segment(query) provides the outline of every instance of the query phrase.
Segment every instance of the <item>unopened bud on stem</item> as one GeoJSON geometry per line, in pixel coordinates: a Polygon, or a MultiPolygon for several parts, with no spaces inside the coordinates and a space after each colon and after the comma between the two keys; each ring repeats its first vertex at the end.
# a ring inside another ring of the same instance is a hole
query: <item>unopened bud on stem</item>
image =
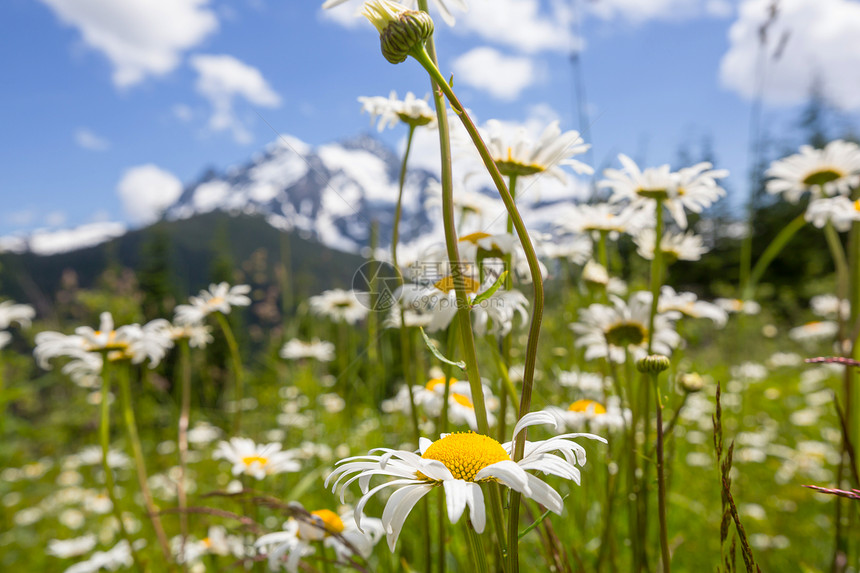
{"type": "Polygon", "coordinates": [[[433,34],[434,26],[432,19],[426,12],[411,10],[402,5],[390,0],[370,0],[363,5],[362,14],[376,27],[380,34],[381,47],[383,55],[389,62],[395,64],[403,62],[414,48],[423,46],[424,42],[433,34]]]}
{"type": "Polygon", "coordinates": [[[645,373],[659,373],[668,369],[670,365],[670,361],[668,357],[661,355],[649,355],[637,361],[636,366],[639,371],[645,373]]]}

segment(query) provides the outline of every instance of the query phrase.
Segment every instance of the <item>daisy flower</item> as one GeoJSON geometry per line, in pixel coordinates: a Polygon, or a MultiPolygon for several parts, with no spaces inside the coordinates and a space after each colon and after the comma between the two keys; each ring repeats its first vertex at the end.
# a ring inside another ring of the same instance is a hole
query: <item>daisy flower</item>
{"type": "Polygon", "coordinates": [[[407,327],[422,327],[428,332],[436,332],[445,328],[449,325],[456,313],[456,297],[453,289],[445,292],[432,285],[425,285],[409,283],[400,287],[395,291],[394,296],[399,306],[394,307],[384,323],[387,328],[400,328],[404,320],[407,327]],[[401,321],[401,309],[403,313],[401,321]]]}
{"type": "Polygon", "coordinates": [[[63,559],[80,556],[91,551],[96,545],[97,540],[94,534],[88,534],[80,537],[62,540],[52,539],[48,541],[47,554],[63,559]]]}
{"type": "Polygon", "coordinates": [[[294,458],[294,453],[286,451],[281,451],[281,444],[271,443],[265,445],[257,444],[249,438],[233,437],[228,441],[220,441],[213,455],[214,459],[224,459],[233,464],[232,471],[233,475],[245,474],[259,480],[271,475],[286,472],[294,472],[299,470],[301,466],[294,458]]]}
{"type": "Polygon", "coordinates": [[[620,234],[635,234],[642,228],[651,223],[646,214],[639,209],[615,203],[599,203],[595,204],[582,204],[576,205],[557,223],[563,228],[573,232],[590,234],[594,240],[598,240],[601,233],[607,233],[610,240],[617,240],[620,234]]]}
{"type": "MultiPolygon", "coordinates": [[[[468,11],[468,6],[464,0],[433,0],[433,3],[439,11],[444,21],[450,26],[455,25],[455,19],[451,13],[446,2],[451,5],[462,11],[468,11]]],[[[350,0],[326,0],[321,7],[324,9],[329,9],[348,2],[350,0]]],[[[417,10],[417,0],[403,0],[400,4],[407,8],[417,10]]]]}
{"type": "Polygon", "coordinates": [[[813,296],[810,300],[810,307],[813,313],[820,317],[827,318],[834,318],[840,315],[844,318],[850,317],[850,302],[846,299],[840,299],[836,296],[831,294],[813,296]]]}
{"type": "Polygon", "coordinates": [[[543,242],[536,247],[538,256],[542,258],[562,260],[566,260],[578,265],[583,265],[591,258],[593,250],[593,244],[591,238],[582,234],[566,234],[554,237],[553,240],[543,242]]]}
{"type": "Polygon", "coordinates": [[[50,369],[49,359],[59,357],[68,357],[81,361],[80,366],[95,366],[95,358],[86,355],[96,353],[103,354],[110,361],[129,360],[133,363],[137,364],[149,359],[150,367],[155,367],[164,357],[167,350],[174,345],[169,333],[170,325],[165,319],[157,319],[142,326],[134,324],[115,327],[112,315],[108,312],[103,312],[100,316],[100,327],[96,330],[86,326],[78,327],[73,335],[66,335],[58,332],[48,331],[38,333],[35,338],[36,346],[33,353],[41,368],[50,369]]]}
{"type": "Polygon", "coordinates": [[[830,198],[819,198],[811,200],[807,207],[804,217],[806,221],[811,222],[816,228],[822,228],[829,223],[839,232],[847,232],[855,222],[860,221],[860,200],[855,201],[840,195],[830,198]]]}
{"type": "Polygon", "coordinates": [[[429,95],[422,99],[417,99],[412,92],[408,92],[403,100],[398,99],[395,91],[392,91],[387,99],[381,96],[359,97],[358,101],[362,104],[362,112],[367,112],[371,117],[371,123],[376,122],[378,117],[378,131],[382,132],[387,127],[395,127],[399,121],[413,127],[422,126],[432,124],[436,119],[435,111],[428,104],[429,95]]]}
{"type": "Polygon", "coordinates": [[[129,567],[133,564],[133,560],[130,547],[127,541],[123,539],[108,551],[96,551],[88,560],[80,562],[66,569],[64,573],[95,573],[103,569],[114,571],[124,567],[129,567]]]}
{"type": "Polygon", "coordinates": [[[552,415],[565,427],[572,430],[589,429],[595,431],[605,430],[612,431],[623,429],[632,419],[632,410],[621,407],[620,400],[617,396],[610,396],[605,405],[597,401],[589,399],[582,399],[574,401],[567,408],[549,407],[544,410],[552,415]]]}
{"type": "Polygon", "coordinates": [[[548,125],[536,141],[529,137],[525,128],[521,127],[511,130],[498,120],[489,120],[483,129],[488,150],[502,175],[523,177],[545,173],[564,183],[568,180],[561,166],[570,166],[577,174],[591,174],[594,170],[589,166],[571,157],[587,152],[591,145],[583,143],[580,133],[572,130],[562,133],[557,120],[548,125]]]}
{"type": "Polygon", "coordinates": [[[196,323],[180,324],[171,325],[169,329],[169,334],[172,340],[188,340],[190,347],[203,349],[214,341],[210,327],[197,321],[196,323]]]}
{"type": "Polygon", "coordinates": [[[665,313],[675,311],[692,318],[708,318],[719,328],[725,327],[728,319],[728,312],[716,304],[698,300],[697,296],[690,292],[676,292],[671,286],[665,285],[661,289],[658,304],[658,312],[665,313]]]}
{"type": "Polygon", "coordinates": [[[262,553],[268,556],[270,570],[275,571],[284,568],[291,573],[297,572],[301,558],[314,554],[315,549],[310,542],[322,541],[325,546],[334,549],[337,561],[346,562],[352,557],[358,555],[365,559],[369,557],[374,547],[382,537],[384,531],[381,520],[360,515],[357,519],[352,509],[339,514],[328,509],[324,509],[308,512],[299,504],[293,501],[290,505],[295,516],[284,523],[282,531],[266,534],[261,537],[255,542],[255,546],[263,549],[262,553]],[[362,530],[355,524],[359,521],[363,524],[362,530]]]}
{"type": "Polygon", "coordinates": [[[20,327],[30,327],[31,321],[35,316],[35,311],[32,306],[24,304],[17,304],[9,300],[0,302],[0,331],[8,329],[13,323],[17,323],[20,327]]]}
{"type": "Polygon", "coordinates": [[[557,378],[560,385],[567,388],[571,388],[576,390],[581,394],[589,396],[598,396],[603,395],[606,387],[609,383],[609,379],[599,374],[593,373],[574,371],[563,371],[558,373],[557,378]]]}
{"type": "Polygon", "coordinates": [[[333,289],[309,298],[310,310],[312,314],[326,317],[336,322],[345,322],[352,325],[365,318],[369,311],[369,297],[368,293],[339,289],[333,289]]]}
{"type": "Polygon", "coordinates": [[[773,162],[765,174],[772,179],[766,183],[766,191],[772,194],[781,194],[789,202],[796,203],[804,193],[809,192],[813,198],[837,195],[849,195],[852,190],[860,186],[860,148],[857,144],[841,140],[836,140],[829,143],[822,149],[816,149],[808,145],[801,146],[798,154],[773,162]]]}
{"type": "MultiPolygon", "coordinates": [[[[468,381],[459,381],[451,377],[448,381],[448,412],[449,420],[455,424],[467,424],[472,430],[477,430],[477,421],[472,398],[471,387],[468,381]]],[[[442,410],[445,388],[445,378],[440,376],[430,380],[425,386],[412,386],[412,395],[416,406],[421,406],[427,416],[438,417],[442,410]]],[[[404,386],[392,400],[386,406],[387,411],[398,411],[409,415],[411,407],[408,388],[404,386]]],[[[495,425],[495,419],[492,412],[498,409],[498,401],[487,384],[481,384],[488,417],[489,425],[495,425]]]]}
{"type": "Polygon", "coordinates": [[[605,358],[617,363],[624,363],[628,352],[634,361],[646,357],[649,339],[653,338],[651,345],[651,353],[668,355],[681,344],[681,338],[674,329],[674,321],[681,315],[675,311],[657,314],[654,319],[654,332],[650,334],[648,329],[650,313],[651,299],[650,293],[646,291],[636,291],[630,298],[629,303],[614,295],[609,296],[611,306],[595,303],[580,311],[580,321],[570,326],[577,336],[575,347],[586,347],[585,360],[605,358]]]}
{"type": "Polygon", "coordinates": [[[228,535],[225,528],[221,526],[210,526],[206,538],[200,539],[190,538],[183,540],[182,536],[177,536],[171,539],[171,548],[178,564],[194,564],[201,561],[205,555],[233,556],[239,558],[244,557],[244,544],[240,536],[228,535]]]}
{"type": "Polygon", "coordinates": [[[643,171],[626,155],[620,154],[619,159],[623,166],[623,170],[607,169],[603,172],[606,177],[598,186],[611,189],[610,203],[630,201],[631,207],[653,211],[659,199],[682,230],[687,228],[686,210],[697,213],[712,205],[716,200],[725,195],[725,190],[718,186],[716,180],[728,176],[728,171],[711,169],[713,164],[703,162],[672,173],[667,164],[656,168],[647,168],[643,171]]]}
{"type": "Polygon", "coordinates": [[[758,302],[751,300],[745,300],[725,298],[716,298],[713,303],[722,308],[731,314],[741,313],[748,315],[755,315],[761,312],[761,306],[758,302]]]}
{"type": "Polygon", "coordinates": [[[813,321],[791,329],[788,334],[790,339],[803,343],[812,343],[824,340],[831,340],[835,338],[838,333],[838,323],[834,321],[813,321]]]}
{"type": "Polygon", "coordinates": [[[233,307],[247,306],[251,304],[251,300],[247,295],[252,288],[248,285],[238,285],[232,286],[225,282],[217,284],[210,284],[209,290],[201,290],[198,296],[191,296],[188,304],[178,305],[175,309],[175,323],[180,324],[192,324],[202,322],[205,317],[214,312],[220,312],[228,315],[233,307]]]}
{"type": "Polygon", "coordinates": [[[507,290],[502,288],[498,290],[489,298],[472,307],[472,314],[474,318],[474,325],[475,333],[479,336],[489,333],[499,336],[504,336],[511,332],[515,316],[519,316],[522,325],[528,322],[528,300],[523,293],[517,290],[507,290]]]}
{"type": "Polygon", "coordinates": [[[298,339],[293,339],[284,344],[279,353],[281,357],[287,360],[296,360],[310,358],[323,362],[330,362],[334,360],[335,346],[331,342],[323,341],[316,338],[309,342],[302,341],[298,339]]]}
{"type": "MultiPolygon", "coordinates": [[[[414,506],[433,488],[440,486],[444,489],[449,520],[455,524],[469,506],[470,520],[478,534],[484,531],[486,521],[485,505],[480,483],[490,481],[496,481],[538,502],[557,514],[563,511],[563,499],[551,486],[527,470],[536,470],[580,483],[580,473],[577,465],[582,466],[586,463],[585,449],[571,439],[579,436],[606,442],[603,438],[589,434],[562,434],[543,441],[526,442],[524,457],[515,463],[512,458],[514,442],[501,443],[488,436],[469,432],[443,435],[436,442],[422,437],[419,442],[419,452],[381,448],[375,450],[383,453],[352,457],[341,460],[326,481],[326,488],[331,481],[333,492],[340,484],[342,501],[347,487],[356,480],[364,493],[356,505],[355,521],[359,528],[361,511],[370,499],[384,488],[398,486],[397,490],[389,497],[381,518],[392,552],[405,521],[414,506]],[[370,481],[375,474],[397,478],[370,489],[370,481]]],[[[532,412],[522,417],[514,428],[514,436],[528,426],[543,424],[557,425],[555,418],[545,412],[532,412]]]]}
{"type": "MultiPolygon", "coordinates": [[[[668,265],[678,260],[695,261],[700,260],[702,255],[708,252],[702,237],[691,233],[674,233],[670,231],[664,233],[660,242],[660,249],[668,265]]],[[[646,260],[653,260],[655,250],[655,229],[647,228],[639,231],[633,239],[637,247],[637,253],[646,260]]]]}

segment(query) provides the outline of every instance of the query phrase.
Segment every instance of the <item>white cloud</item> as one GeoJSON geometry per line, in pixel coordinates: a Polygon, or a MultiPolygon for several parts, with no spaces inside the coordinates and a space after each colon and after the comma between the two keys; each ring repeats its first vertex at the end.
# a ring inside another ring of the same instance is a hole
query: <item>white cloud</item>
{"type": "Polygon", "coordinates": [[[113,83],[121,88],[139,83],[148,76],[164,75],[177,67],[183,52],[199,44],[218,27],[217,18],[208,6],[208,0],[40,0],[52,9],[63,22],[78,29],[85,44],[103,53],[113,65],[113,83]]]}
{"type": "Polygon", "coordinates": [[[79,128],[74,135],[75,141],[78,146],[84,149],[95,151],[107,151],[110,147],[110,142],[105,138],[96,134],[87,128],[79,128]]]}
{"type": "Polygon", "coordinates": [[[250,133],[234,111],[234,99],[240,97],[253,104],[268,107],[277,107],[281,101],[280,97],[269,85],[259,70],[242,62],[234,57],[227,55],[197,55],[192,57],[190,63],[198,74],[196,90],[210,101],[213,108],[213,113],[209,121],[209,127],[214,131],[231,131],[238,143],[248,143],[251,139],[250,133]]]}
{"type": "MultiPolygon", "coordinates": [[[[807,100],[814,82],[821,82],[822,91],[827,99],[838,106],[848,109],[860,109],[860,44],[856,41],[860,34],[860,2],[845,0],[783,0],[779,5],[778,16],[768,31],[767,62],[763,78],[763,96],[766,102],[778,104],[795,104],[807,100]],[[782,52],[775,60],[774,52],[782,52]]],[[[739,17],[729,31],[730,47],[721,62],[720,77],[723,85],[748,98],[755,97],[757,79],[760,73],[756,66],[759,50],[759,28],[767,19],[771,0],[745,0],[740,8],[739,17]]]]}
{"type": "Polygon", "coordinates": [[[171,109],[174,116],[178,119],[183,122],[188,122],[192,120],[194,116],[194,113],[191,107],[185,104],[175,104],[171,109]]]}
{"type": "Polygon", "coordinates": [[[56,230],[44,230],[34,231],[26,240],[28,250],[39,255],[48,255],[69,252],[97,245],[124,234],[126,230],[122,223],[114,222],[103,222],[86,224],[72,229],[56,230]]]}
{"type": "Polygon", "coordinates": [[[52,227],[57,227],[61,226],[65,224],[67,220],[67,216],[65,212],[56,210],[50,212],[46,214],[44,219],[47,226],[52,227]]]}
{"type": "Polygon", "coordinates": [[[344,4],[339,4],[330,9],[323,9],[320,11],[322,18],[333,22],[347,28],[357,28],[368,24],[367,20],[361,16],[361,8],[364,2],[347,2],[344,4]]]}
{"type": "Polygon", "coordinates": [[[536,73],[533,61],[527,57],[508,57],[489,47],[478,47],[462,55],[453,62],[454,77],[456,83],[468,85],[485,91],[494,97],[503,100],[515,100],[523,90],[531,85],[535,81],[536,73]]]}
{"type": "Polygon", "coordinates": [[[541,51],[567,51],[580,48],[580,42],[572,32],[571,21],[572,11],[560,1],[553,2],[550,12],[542,11],[540,0],[470,0],[468,12],[458,16],[455,31],[465,31],[474,33],[484,40],[508,46],[526,53],[533,53],[541,51]]]}
{"type": "Polygon", "coordinates": [[[182,192],[183,188],[181,181],[172,174],[152,164],[147,164],[127,169],[117,186],[117,191],[121,199],[127,215],[135,223],[147,224],[156,221],[164,210],[178,199],[182,192]]]}
{"type": "Polygon", "coordinates": [[[602,0],[588,4],[589,12],[599,18],[606,20],[624,20],[635,24],[639,24],[653,20],[678,21],[707,16],[719,18],[724,18],[730,16],[732,11],[732,3],[728,0],[602,0]]]}

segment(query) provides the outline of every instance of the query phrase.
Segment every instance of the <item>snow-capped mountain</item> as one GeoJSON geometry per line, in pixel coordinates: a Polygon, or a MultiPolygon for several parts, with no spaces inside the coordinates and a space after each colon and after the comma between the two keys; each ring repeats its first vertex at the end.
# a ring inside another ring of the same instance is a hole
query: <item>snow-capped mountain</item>
{"type": "MultiPolygon", "coordinates": [[[[334,143],[313,147],[295,138],[285,137],[272,143],[246,165],[232,168],[221,174],[210,173],[198,182],[187,187],[177,202],[167,210],[165,216],[173,221],[216,210],[238,213],[263,214],[274,227],[299,231],[305,237],[339,250],[357,252],[368,245],[371,223],[376,221],[379,231],[378,247],[384,248],[390,245],[396,202],[401,158],[377,139],[365,135],[340,143],[334,143]]],[[[409,167],[405,185],[400,240],[405,252],[443,241],[440,193],[437,176],[418,167],[409,167]]],[[[572,198],[582,193],[583,185],[569,187],[552,182],[544,182],[543,194],[527,188],[521,189],[523,214],[531,229],[547,231],[573,203],[572,198]]],[[[455,201],[463,203],[473,214],[466,229],[460,224],[460,232],[484,231],[497,232],[503,230],[506,218],[503,204],[493,190],[481,189],[480,178],[475,177],[469,191],[455,187],[455,201]]]]}
{"type": "MultiPolygon", "coordinates": [[[[379,227],[379,246],[386,246],[390,241],[397,196],[400,162],[395,154],[373,137],[363,136],[344,142],[312,147],[294,138],[283,138],[271,144],[247,164],[229,169],[223,174],[211,173],[195,184],[187,187],[177,202],[166,210],[166,218],[176,220],[215,210],[265,215],[271,225],[284,229],[293,229],[332,248],[354,252],[369,244],[370,225],[375,221],[379,227]]],[[[431,201],[433,176],[425,170],[409,169],[405,184],[401,236],[405,244],[433,232],[438,224],[425,207],[431,201]]]]}

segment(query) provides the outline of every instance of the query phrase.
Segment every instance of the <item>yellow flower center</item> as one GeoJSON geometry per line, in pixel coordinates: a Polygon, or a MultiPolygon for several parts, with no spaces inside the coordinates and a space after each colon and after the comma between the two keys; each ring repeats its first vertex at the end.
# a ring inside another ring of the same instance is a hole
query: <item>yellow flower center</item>
{"type": "MultiPolygon", "coordinates": [[[[107,333],[107,339],[103,346],[96,348],[92,348],[91,350],[111,351],[116,350],[123,352],[127,350],[129,346],[127,342],[116,341],[116,331],[113,330],[107,333]]],[[[105,334],[103,331],[97,330],[93,332],[95,337],[100,337],[105,334]]]]}
{"type": "Polygon", "coordinates": [[[586,399],[581,399],[570,404],[568,410],[572,412],[599,414],[606,414],[606,408],[601,404],[595,401],[586,399]]]}
{"type": "MultiPolygon", "coordinates": [[[[438,386],[443,385],[445,381],[444,377],[438,377],[430,380],[428,382],[425,386],[427,390],[434,391],[438,386]]],[[[448,382],[449,386],[455,383],[457,379],[450,378],[448,382]]]]}
{"type": "MultiPolygon", "coordinates": [[[[438,289],[446,293],[450,293],[455,287],[455,279],[450,275],[441,279],[433,285],[438,289]]],[[[467,293],[477,293],[480,287],[480,283],[468,277],[462,277],[460,278],[467,293]]]]}
{"type": "Polygon", "coordinates": [[[216,305],[221,303],[225,301],[224,300],[223,297],[217,296],[210,299],[209,299],[208,303],[211,305],[216,305]]]}
{"type": "Polygon", "coordinates": [[[814,172],[813,172],[806,176],[802,181],[806,186],[819,186],[841,178],[845,176],[845,174],[833,168],[827,168],[814,172]]]}
{"type": "Polygon", "coordinates": [[[490,233],[480,232],[477,232],[469,234],[460,237],[459,242],[470,242],[476,244],[481,240],[491,237],[490,233]]]}
{"type": "Polygon", "coordinates": [[[208,537],[202,539],[201,542],[205,548],[209,549],[212,545],[212,540],[208,537]]]}
{"type": "Polygon", "coordinates": [[[451,398],[458,404],[465,407],[471,409],[475,409],[471,401],[468,396],[458,393],[452,393],[451,398]]]}
{"type": "Polygon", "coordinates": [[[605,335],[608,342],[614,346],[623,347],[629,345],[639,345],[646,341],[647,337],[647,329],[641,323],[631,321],[627,322],[621,322],[611,325],[606,331],[605,335]]]}
{"type": "Polygon", "coordinates": [[[859,200],[853,202],[854,210],[860,212],[860,199],[857,199],[859,200]]]}
{"type": "Polygon", "coordinates": [[[512,148],[508,146],[506,159],[495,160],[497,167],[502,175],[507,176],[528,176],[544,171],[547,167],[537,164],[526,164],[512,157],[512,148]]]}
{"type": "Polygon", "coordinates": [[[268,460],[266,457],[258,456],[248,456],[242,458],[242,461],[245,466],[250,466],[254,464],[254,463],[258,463],[260,466],[264,466],[268,464],[268,460]]]}
{"type": "Polygon", "coordinates": [[[342,521],[338,515],[332,511],[327,509],[311,511],[311,515],[320,519],[328,534],[339,534],[344,531],[345,527],[342,521]]]}
{"type": "MultiPolygon", "coordinates": [[[[511,459],[499,442],[490,437],[472,432],[450,434],[432,443],[421,457],[442,462],[450,471],[455,479],[475,482],[475,475],[484,468],[495,463],[511,459]]],[[[419,478],[430,479],[423,476],[419,473],[419,478]]]]}

